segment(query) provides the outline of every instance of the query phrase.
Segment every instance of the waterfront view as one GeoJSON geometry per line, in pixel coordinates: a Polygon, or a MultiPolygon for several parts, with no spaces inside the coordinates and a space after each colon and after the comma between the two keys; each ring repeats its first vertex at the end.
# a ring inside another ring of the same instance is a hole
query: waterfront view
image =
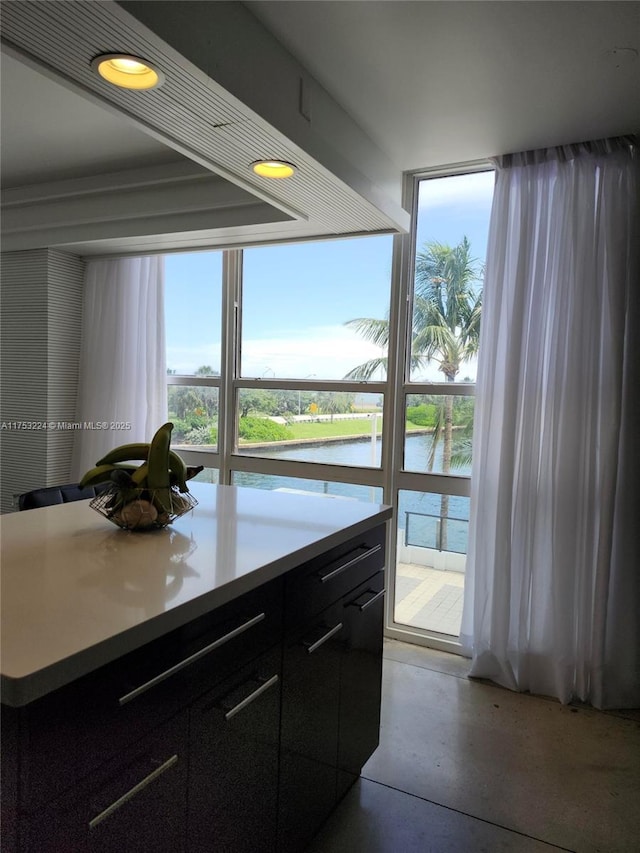
{"type": "Polygon", "coordinates": [[[395,589],[394,624],[454,637],[459,633],[469,521],[469,492],[474,414],[474,389],[479,341],[485,249],[494,178],[490,170],[466,174],[416,178],[415,255],[405,261],[414,268],[411,283],[393,278],[393,236],[377,235],[253,247],[230,253],[226,264],[220,251],[167,256],[166,283],[168,418],[174,423],[173,446],[200,453],[189,458],[206,466],[200,477],[216,482],[220,464],[226,481],[243,486],[323,495],[328,500],[354,500],[392,503],[395,513],[389,565],[390,589],[395,589]],[[404,413],[396,411],[396,393],[404,413]]]}
{"type": "MultiPolygon", "coordinates": [[[[469,501],[467,497],[449,496],[448,515],[443,523],[441,494],[402,490],[398,494],[397,531],[397,559],[395,583],[395,621],[405,625],[424,628],[447,635],[458,635],[464,588],[464,571],[468,529],[469,501]]],[[[295,460],[332,465],[364,466],[380,463],[382,437],[372,438],[372,432],[358,438],[305,439],[301,443],[290,440],[283,445],[277,442],[239,445],[238,451],[244,454],[256,454],[269,459],[295,460]]],[[[232,481],[235,485],[324,496],[330,499],[383,502],[382,489],[353,484],[242,471],[234,471],[232,481]]],[[[408,435],[405,444],[405,467],[409,470],[426,470],[433,433],[421,430],[408,435]]],[[[207,468],[197,479],[217,483],[217,471],[207,468]]],[[[365,422],[379,432],[382,419],[381,414],[373,414],[365,422]]],[[[441,468],[442,451],[442,445],[435,453],[434,467],[441,468]]],[[[359,420],[345,420],[336,422],[352,428],[359,420]]],[[[470,469],[466,464],[455,471],[461,475],[468,475],[470,469]]]]}

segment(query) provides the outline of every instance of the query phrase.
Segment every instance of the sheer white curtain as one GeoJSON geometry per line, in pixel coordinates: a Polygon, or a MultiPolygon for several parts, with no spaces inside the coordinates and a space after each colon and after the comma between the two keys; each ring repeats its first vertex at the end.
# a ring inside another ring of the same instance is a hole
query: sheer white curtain
{"type": "Polygon", "coordinates": [[[556,696],[564,703],[576,698],[600,707],[640,707],[640,184],[637,139],[620,139],[506,157],[499,160],[489,237],[477,386],[470,536],[461,643],[472,657],[471,676],[486,677],[512,689],[556,696]]]}
{"type": "Polygon", "coordinates": [[[149,441],[157,428],[166,420],[167,406],[164,307],[164,260],[162,256],[88,261],[85,282],[78,407],[78,421],[82,423],[107,424],[105,429],[81,429],[76,432],[71,476],[76,480],[108,450],[121,444],[139,441],[149,441]],[[117,429],[117,424],[131,424],[130,428],[117,429]]]}

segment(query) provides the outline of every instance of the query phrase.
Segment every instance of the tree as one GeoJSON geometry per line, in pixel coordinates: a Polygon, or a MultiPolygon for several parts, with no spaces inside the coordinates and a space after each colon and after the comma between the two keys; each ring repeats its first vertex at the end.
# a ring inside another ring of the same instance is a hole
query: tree
{"type": "Polygon", "coordinates": [[[352,408],[354,400],[354,395],[347,392],[318,392],[315,396],[316,401],[321,412],[330,415],[331,422],[333,422],[333,416],[337,414],[350,412],[352,408]]]}
{"type": "MultiPolygon", "coordinates": [[[[449,382],[455,382],[461,366],[475,355],[478,349],[483,290],[477,284],[481,277],[479,265],[471,256],[471,246],[466,236],[454,247],[435,241],[427,242],[417,255],[416,262],[410,361],[412,372],[434,362],[449,382]]],[[[453,415],[454,397],[446,394],[438,406],[428,457],[428,470],[432,470],[437,446],[443,441],[442,473],[450,473],[453,454],[453,415]]],[[[387,349],[389,341],[389,319],[359,318],[346,322],[367,340],[379,347],[387,349]]],[[[382,356],[370,360],[350,371],[345,378],[363,380],[370,380],[379,369],[387,371],[387,358],[382,356]]],[[[441,495],[441,513],[442,523],[441,548],[446,549],[446,525],[444,521],[448,516],[449,495],[441,495]]]]}
{"type": "Polygon", "coordinates": [[[238,400],[241,418],[248,417],[250,412],[255,412],[267,414],[273,414],[277,408],[277,404],[275,396],[272,391],[257,389],[241,389],[238,400]]]}
{"type": "Polygon", "coordinates": [[[180,419],[185,419],[189,415],[196,415],[196,411],[202,407],[203,402],[198,390],[188,386],[171,386],[169,398],[169,412],[180,419]]]}

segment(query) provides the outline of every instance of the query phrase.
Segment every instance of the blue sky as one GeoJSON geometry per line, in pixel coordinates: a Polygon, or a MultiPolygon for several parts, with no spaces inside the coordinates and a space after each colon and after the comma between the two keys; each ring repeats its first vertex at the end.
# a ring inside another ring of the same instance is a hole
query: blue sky
{"type": "MultiPolygon", "coordinates": [[[[349,369],[380,353],[344,323],[359,316],[383,318],[388,311],[392,245],[392,236],[378,236],[252,248],[244,252],[244,282],[242,372],[246,376],[341,379],[349,369]]],[[[166,294],[167,366],[187,375],[204,363],[220,369],[221,252],[201,252],[168,255],[165,268],[166,294]]],[[[466,234],[470,239],[474,256],[484,260],[489,218],[493,172],[424,181],[420,186],[417,247],[431,239],[455,245],[466,234]]],[[[436,372],[428,378],[440,378],[436,372]]]]}

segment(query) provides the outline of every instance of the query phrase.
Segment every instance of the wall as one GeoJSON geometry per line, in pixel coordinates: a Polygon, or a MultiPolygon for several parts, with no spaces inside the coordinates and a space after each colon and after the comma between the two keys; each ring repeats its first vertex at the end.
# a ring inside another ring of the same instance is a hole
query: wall
{"type": "Polygon", "coordinates": [[[1,477],[0,512],[14,510],[14,495],[34,488],[68,482],[74,434],[73,430],[36,428],[38,424],[75,422],[81,328],[84,262],[76,256],[51,249],[39,249],[32,251],[2,253],[1,259],[1,377],[0,416],[3,426],[0,436],[0,471],[1,477]],[[35,428],[20,428],[24,424],[35,428]]]}

